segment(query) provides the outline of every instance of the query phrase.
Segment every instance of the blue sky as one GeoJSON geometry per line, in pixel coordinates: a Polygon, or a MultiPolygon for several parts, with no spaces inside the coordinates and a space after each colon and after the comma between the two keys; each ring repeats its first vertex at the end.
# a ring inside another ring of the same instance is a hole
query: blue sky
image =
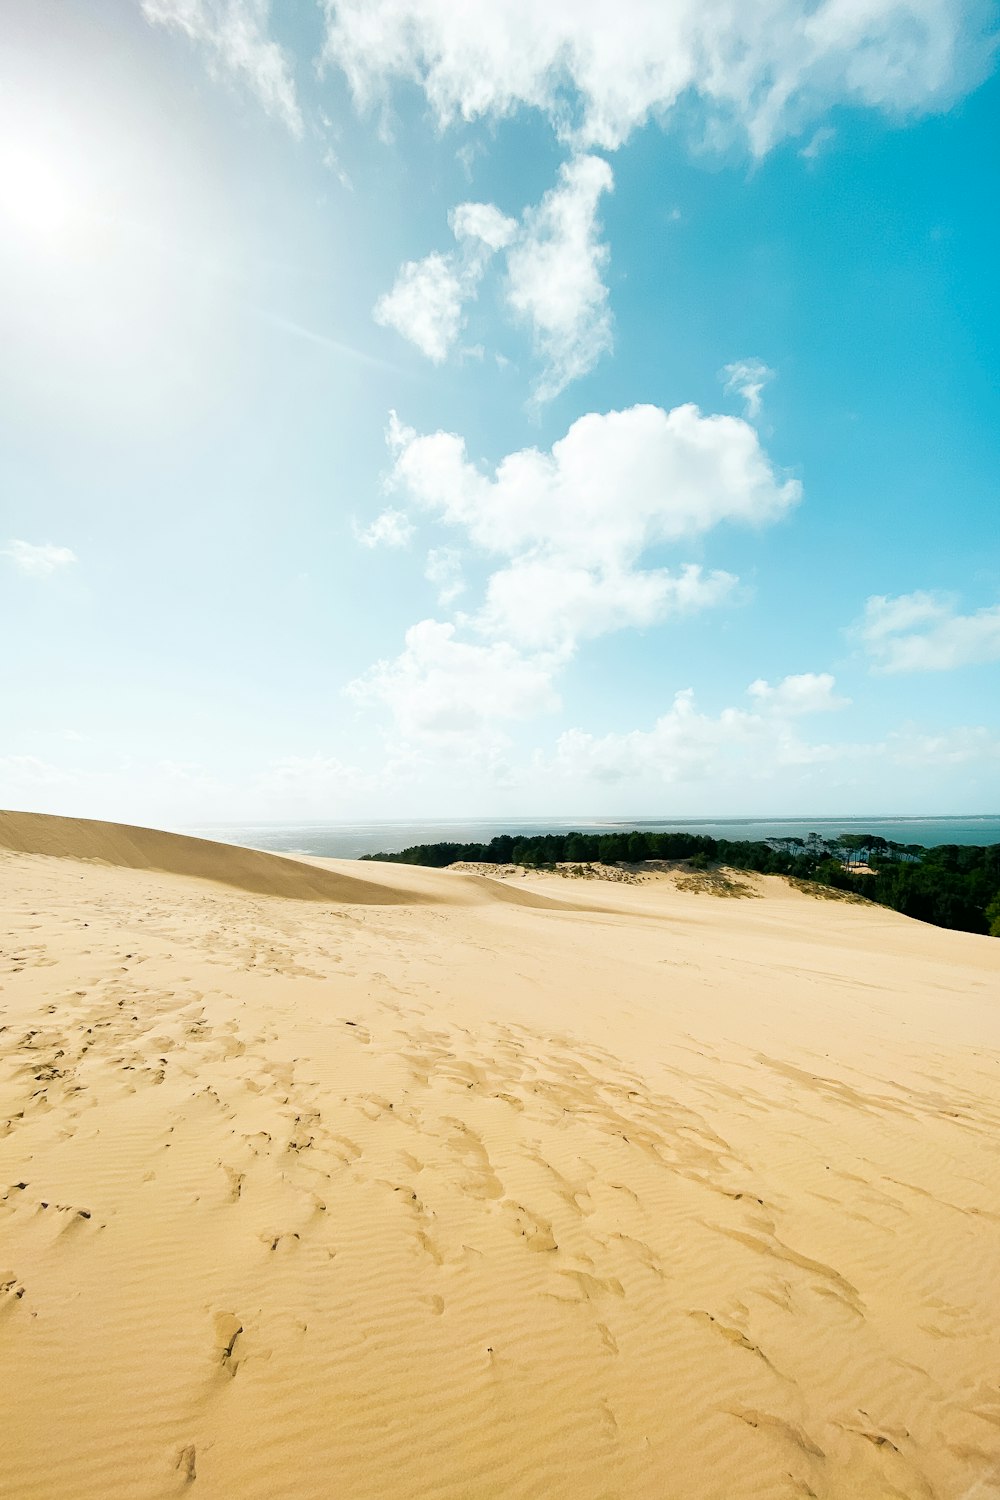
{"type": "Polygon", "coordinates": [[[0,805],[179,825],[214,820],[529,815],[818,815],[995,811],[1000,803],[1000,383],[1000,87],[994,69],[995,10],[938,0],[723,5],[435,0],[6,0],[0,27],[0,805]]]}

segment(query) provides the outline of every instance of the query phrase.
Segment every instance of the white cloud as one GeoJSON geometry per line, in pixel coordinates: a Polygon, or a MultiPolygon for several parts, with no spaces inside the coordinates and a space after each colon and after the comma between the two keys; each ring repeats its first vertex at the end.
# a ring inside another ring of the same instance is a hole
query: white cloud
{"type": "Polygon", "coordinates": [[[874,107],[895,115],[933,109],[977,81],[991,56],[985,12],[952,0],[816,0],[764,0],[752,6],[710,5],[700,0],[545,0],[463,0],[324,0],[327,17],[326,59],[343,69],[358,105],[368,106],[398,80],[420,85],[440,123],[510,115],[523,105],[545,112],[562,137],[612,150],[651,117],[661,117],[684,97],[697,99],[711,136],[744,132],[752,152],[760,157],[781,137],[801,131],[837,103],[874,107]]]}
{"type": "Polygon", "coordinates": [[[448,222],[459,248],[447,253],[434,252],[421,261],[403,263],[391,291],[379,299],[373,312],[376,322],[396,329],[436,363],[442,362],[456,345],[463,327],[465,304],[474,299],[492,256],[507,251],[506,302],[516,320],[527,325],[544,368],[534,394],[539,402],[553,398],[572,380],[586,374],[611,345],[611,320],[602,272],[609,253],[598,237],[597,209],[601,195],[613,186],[612,170],[602,158],[584,155],[562,165],[558,184],[536,207],[525,210],[521,224],[489,203],[465,202],[451,211],[448,222]]]}
{"type": "Polygon", "coordinates": [[[886,747],[891,758],[896,764],[905,765],[946,767],[951,766],[987,764],[1000,760],[1000,737],[984,726],[959,726],[934,734],[922,731],[913,726],[906,726],[888,736],[886,747]]]}
{"type": "Polygon", "coordinates": [[[763,679],[756,679],[747,690],[760,708],[784,716],[793,716],[838,710],[849,705],[850,700],[835,694],[835,678],[829,673],[804,673],[788,676],[773,686],[763,679]]]}
{"type": "Polygon", "coordinates": [[[441,521],[465,531],[472,546],[507,560],[488,580],[483,606],[471,622],[480,634],[525,648],[571,654],[578,642],[619,628],[648,626],[668,615],[716,605],[731,595],[737,582],[733,575],[688,563],[677,570],[638,567],[644,551],[656,544],[698,535],[725,520],[759,525],[783,515],[800,497],[800,485],[775,475],[753,429],[737,418],[703,416],[691,405],[668,412],[649,406],[580,418],[547,454],[531,448],[504,457],[492,478],[469,463],[461,438],[444,432],[421,437],[392,419],[388,437],[395,456],[389,486],[441,521]]]}
{"type": "Polygon", "coordinates": [[[724,522],[763,526],[784,516],[801,498],[800,483],[777,475],[751,426],[737,417],[703,414],[691,403],[667,411],[651,405],[580,417],[548,453],[532,447],[505,456],[491,477],[469,462],[461,437],[440,431],[423,437],[391,418],[389,440],[395,456],[390,482],[417,505],[451,526],[462,527],[480,550],[512,556],[533,552],[597,569],[630,562],[652,544],[697,536],[724,522]]]}
{"type": "Polygon", "coordinates": [[[350,685],[348,690],[358,702],[380,702],[389,708],[402,735],[418,739],[476,735],[494,723],[531,717],[559,706],[552,684],[552,665],[541,658],[528,659],[506,643],[472,644],[456,640],[454,625],[426,619],[410,627],[406,634],[404,651],[393,661],[377,662],[367,674],[350,685]]]}
{"type": "Polygon", "coordinates": [[[47,544],[36,545],[22,540],[11,539],[5,548],[0,549],[0,555],[10,558],[18,569],[28,575],[38,577],[48,576],[60,569],[76,562],[77,558],[69,548],[47,544]]]}
{"type": "Polygon", "coordinates": [[[380,778],[374,770],[366,772],[335,757],[327,756],[317,752],[309,756],[290,756],[274,761],[252,779],[251,788],[255,805],[289,814],[314,812],[316,808],[351,810],[358,795],[378,789],[380,778]]]}
{"type": "MultiPolygon", "coordinates": [[[[553,679],[582,641],[622,628],[649,626],[668,616],[718,605],[733,596],[738,580],[731,574],[692,563],[642,568],[642,556],[652,546],[696,537],[725,521],[759,526],[782,517],[800,499],[801,485],[774,472],[753,428],[737,417],[704,416],[690,404],[668,412],[650,405],[580,418],[548,452],[528,448],[504,457],[491,475],[472,464],[458,435],[440,432],[420,437],[391,414],[387,439],[394,460],[386,486],[443,524],[461,531],[472,548],[503,560],[488,579],[480,609],[458,618],[464,641],[453,626],[427,619],[408,632],[405,650],[394,662],[380,662],[354,690],[356,696],[388,705],[405,733],[454,732],[543,711],[554,703],[553,679]]],[[[451,581],[458,554],[447,547],[430,553],[427,573],[448,603],[458,594],[451,581]]],[[[772,690],[784,705],[795,696],[794,682],[772,690]]],[[[826,679],[808,680],[817,699],[826,679]]]]}
{"type": "Polygon", "coordinates": [[[735,394],[744,400],[747,419],[755,420],[760,414],[763,388],[774,378],[775,372],[759,359],[750,358],[727,364],[720,373],[726,393],[735,394]]]}
{"type": "Polygon", "coordinates": [[[920,671],[937,671],[1000,660],[1000,605],[984,608],[971,615],[958,615],[950,598],[930,592],[918,591],[902,596],[872,596],[866,602],[864,615],[853,631],[870,658],[874,672],[885,674],[920,671]]]}
{"type": "Polygon", "coordinates": [[[424,576],[437,590],[439,603],[446,605],[451,603],[463,593],[466,587],[462,573],[461,554],[458,549],[447,547],[433,548],[428,552],[424,576]]]}
{"type": "Polygon", "coordinates": [[[508,253],[508,302],[517,317],[530,323],[537,350],[546,364],[535,394],[542,402],[553,398],[572,381],[589,372],[612,343],[611,317],[602,273],[610,253],[598,237],[597,211],[601,195],[613,188],[613,175],[606,161],[596,156],[581,156],[561,166],[559,185],[544,196],[540,205],[525,214],[523,233],[508,253]]]}
{"type": "Polygon", "coordinates": [[[798,153],[801,158],[810,162],[815,161],[832,142],[836,136],[836,131],[833,127],[825,126],[820,126],[813,133],[809,141],[798,153]]]}
{"type": "Polygon", "coordinates": [[[457,268],[453,257],[434,252],[421,261],[407,261],[401,267],[392,289],[378,300],[373,311],[374,320],[382,326],[392,327],[435,363],[442,363],[459,337],[462,325],[462,308],[469,291],[457,268]]]}
{"type": "Polygon", "coordinates": [[[303,134],[303,123],[288,55],[268,34],[270,0],[142,0],[142,10],[148,21],[180,31],[208,51],[210,72],[226,74],[249,90],[269,115],[281,122],[297,137],[303,134]]]}
{"type": "MultiPolygon", "coordinates": [[[[685,805],[712,810],[725,798],[736,797],[743,808],[768,796],[787,809],[790,793],[821,800],[829,808],[832,789],[855,795],[862,785],[878,800],[901,793],[900,788],[919,789],[920,796],[940,795],[943,774],[957,767],[973,786],[977,775],[984,790],[1000,759],[1000,736],[984,726],[960,726],[935,732],[907,724],[876,741],[811,742],[799,732],[794,719],[803,710],[795,693],[782,695],[780,689],[790,681],[830,682],[830,699],[834,682],[825,674],[804,674],[798,679],[787,679],[762,700],[755,682],[747,692],[759,701],[752,712],[732,705],[713,715],[700,710],[691,689],[676,694],[670,708],[647,730],[594,735],[575,728],[558,737],[554,755],[544,763],[565,798],[590,784],[630,788],[630,795],[655,796],[658,784],[686,786],[685,805]]],[[[809,712],[840,706],[844,700],[813,701],[809,712]]]]}
{"type": "Polygon", "coordinates": [[[324,167],[332,173],[346,190],[353,191],[354,186],[352,181],[333,147],[328,146],[324,151],[321,160],[324,167]]]}
{"type": "Polygon", "coordinates": [[[725,782],[729,780],[770,779],[779,768],[811,766],[838,758],[845,750],[827,745],[809,745],[795,734],[784,717],[728,707],[713,717],[698,710],[692,689],[677,693],[669,710],[649,729],[595,736],[576,729],[561,735],[556,745],[555,766],[566,778],[611,782],[647,779],[651,776],[668,783],[725,782]]]}
{"type": "Polygon", "coordinates": [[[457,240],[478,240],[492,251],[497,251],[508,246],[518,231],[517,221],[505,215],[492,204],[468,202],[457,206],[449,215],[449,226],[457,240]]]}
{"type": "Polygon", "coordinates": [[[613,186],[612,169],[601,156],[580,156],[561,166],[558,184],[533,208],[527,208],[520,224],[490,202],[462,202],[448,214],[448,222],[459,249],[403,264],[390,291],[375,304],[375,322],[394,329],[436,363],[444,362],[459,341],[465,304],[474,300],[490,260],[499,251],[507,252],[507,304],[516,319],[528,326],[544,368],[534,397],[545,402],[593,368],[612,343],[612,322],[607,304],[607,288],[601,277],[609,253],[598,237],[597,208],[602,194],[613,186]]]}
{"type": "Polygon", "coordinates": [[[510,640],[523,648],[554,650],[567,657],[579,641],[624,628],[649,626],[671,614],[687,612],[721,603],[731,594],[737,583],[735,576],[718,570],[707,575],[698,565],[688,564],[675,574],[664,568],[644,571],[612,566],[602,570],[576,565],[568,560],[528,556],[494,573],[488,581],[485,604],[474,622],[485,634],[510,640]]]}
{"type": "Polygon", "coordinates": [[[415,528],[404,512],[390,508],[381,513],[367,528],[356,532],[357,539],[361,544],[371,548],[382,546],[397,548],[406,546],[412,537],[415,528]]]}
{"type": "Polygon", "coordinates": [[[443,362],[457,343],[464,324],[463,306],[476,297],[479,284],[493,253],[507,245],[517,230],[517,223],[491,204],[469,202],[458,205],[449,215],[449,224],[459,247],[457,251],[445,253],[433,252],[420,261],[406,261],[401,267],[391,290],[378,299],[372,314],[377,324],[394,328],[436,364],[443,362]]]}
{"type": "Polygon", "coordinates": [[[72,785],[77,778],[72,771],[51,764],[31,755],[11,755],[0,758],[0,801],[4,805],[13,805],[25,794],[31,795],[38,788],[72,785]]]}

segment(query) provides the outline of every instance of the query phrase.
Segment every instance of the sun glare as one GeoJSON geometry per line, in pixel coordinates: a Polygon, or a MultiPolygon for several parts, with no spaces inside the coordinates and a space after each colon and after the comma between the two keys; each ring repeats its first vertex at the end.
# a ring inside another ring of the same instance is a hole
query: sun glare
{"type": "Polygon", "coordinates": [[[52,163],[39,153],[20,147],[0,146],[0,222],[5,221],[19,234],[35,243],[52,244],[62,239],[80,221],[82,205],[73,182],[52,163]]]}

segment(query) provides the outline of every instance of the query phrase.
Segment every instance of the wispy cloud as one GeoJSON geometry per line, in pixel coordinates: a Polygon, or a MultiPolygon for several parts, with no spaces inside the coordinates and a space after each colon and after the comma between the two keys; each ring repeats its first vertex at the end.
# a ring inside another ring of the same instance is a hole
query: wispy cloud
{"type": "MultiPolygon", "coordinates": [[[[857,748],[804,741],[790,721],[793,716],[830,707],[829,701],[806,706],[794,691],[786,698],[780,693],[768,703],[768,712],[760,712],[759,681],[748,690],[759,706],[754,712],[733,705],[712,716],[698,709],[693,689],[678,691],[669,709],[649,728],[597,736],[575,729],[559,737],[554,764],[569,781],[579,779],[610,783],[654,777],[668,783],[689,783],[736,778],[767,779],[787,773],[789,768],[823,764],[851,754],[857,748]]],[[[825,674],[803,674],[803,679],[830,681],[825,674]]]]}
{"type": "Polygon", "coordinates": [[[380,102],[394,82],[419,85],[440,123],[511,116],[520,106],[545,113],[559,134],[579,148],[618,149],[633,131],[687,99],[702,105],[695,129],[719,139],[740,132],[758,158],[785,136],[800,134],[838,102],[870,107],[898,115],[930,109],[977,82],[992,52],[987,10],[955,0],[869,0],[862,6],[837,0],[769,0],[763,5],[710,5],[701,0],[627,0],[601,5],[555,0],[529,7],[519,0],[345,0],[327,0],[326,59],[343,71],[361,108],[380,102]]]}
{"type": "Polygon", "coordinates": [[[306,327],[290,319],[256,307],[251,307],[250,311],[264,322],[294,337],[327,349],[331,352],[376,369],[396,375],[406,374],[401,367],[361,350],[354,346],[331,336],[306,327]]]}
{"type": "Polygon", "coordinates": [[[813,133],[806,145],[799,150],[798,155],[803,159],[809,162],[815,161],[829,146],[836,137],[836,130],[832,127],[824,125],[818,127],[813,133]]]}
{"type": "Polygon", "coordinates": [[[50,544],[33,544],[22,540],[12,539],[0,551],[0,555],[9,558],[20,571],[30,576],[39,577],[46,577],[78,561],[77,557],[69,548],[50,544]]]}
{"type": "Polygon", "coordinates": [[[442,363],[458,344],[465,322],[465,306],[476,298],[481,281],[494,254],[506,251],[506,303],[515,321],[528,327],[543,370],[535,385],[534,400],[544,403],[559,394],[570,382],[588,373],[612,344],[612,325],[607,287],[602,276],[610,254],[599,233],[598,210],[600,198],[614,186],[611,168],[601,156],[578,156],[561,166],[557,184],[534,206],[525,209],[520,223],[489,203],[460,203],[448,218],[457,248],[403,263],[390,290],[377,301],[373,313],[376,323],[394,328],[435,363],[442,363]]]}
{"type": "Polygon", "coordinates": [[[807,673],[789,675],[774,685],[763,679],[756,679],[748,688],[748,694],[760,708],[786,716],[794,716],[840,710],[850,705],[850,699],[835,694],[835,678],[829,673],[807,673]]]}
{"type": "Polygon", "coordinates": [[[415,529],[404,512],[390,508],[385,510],[366,528],[356,530],[357,540],[363,545],[370,548],[385,546],[392,548],[401,548],[406,546],[412,537],[415,529]]]}
{"type": "Polygon", "coordinates": [[[544,366],[535,394],[538,401],[552,400],[572,381],[590,372],[612,344],[612,322],[603,275],[610,252],[599,236],[598,208],[601,197],[613,188],[613,173],[605,159],[595,156],[582,156],[562,165],[557,186],[545,195],[538,207],[525,214],[523,233],[508,254],[508,302],[516,316],[528,322],[544,366]]]}
{"type": "Polygon", "coordinates": [[[462,562],[461,553],[458,549],[449,547],[432,548],[427,555],[424,576],[437,590],[438,602],[444,606],[451,604],[465,591],[466,586],[462,571],[462,562]]]}
{"type": "Polygon", "coordinates": [[[449,222],[457,247],[445,253],[435,251],[420,260],[403,262],[391,289],[376,301],[372,316],[379,325],[393,328],[436,364],[444,361],[458,342],[464,326],[464,306],[476,297],[481,279],[493,254],[508,245],[517,232],[517,222],[502,213],[491,203],[464,202],[449,213],[449,222]]]}
{"type": "Polygon", "coordinates": [[[225,76],[247,89],[271,116],[281,123],[297,137],[302,137],[304,127],[288,53],[269,36],[270,0],[142,0],[142,11],[150,22],[179,31],[206,50],[209,71],[225,76]]]}
{"type": "Polygon", "coordinates": [[[753,421],[759,416],[762,404],[762,394],[765,387],[775,376],[775,372],[758,358],[748,358],[727,364],[720,373],[719,378],[723,381],[725,392],[739,396],[744,401],[746,416],[753,421]]]}
{"type": "Polygon", "coordinates": [[[950,670],[967,665],[982,664],[1000,660],[1000,604],[983,608],[968,616],[958,613],[953,599],[946,595],[919,591],[907,595],[870,597],[866,602],[864,614],[852,631],[871,660],[873,672],[884,674],[950,670]]]}

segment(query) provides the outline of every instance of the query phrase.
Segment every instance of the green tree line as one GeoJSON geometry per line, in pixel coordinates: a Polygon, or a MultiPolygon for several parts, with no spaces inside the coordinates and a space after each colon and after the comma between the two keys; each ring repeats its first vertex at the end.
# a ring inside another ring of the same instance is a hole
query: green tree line
{"type": "Polygon", "coordinates": [[[549,870],[559,863],[641,864],[647,860],[688,861],[703,869],[721,865],[745,871],[788,876],[855,893],[917,919],[943,927],[1000,936],[1000,846],[901,845],[872,834],[852,834],[829,840],[812,833],[806,839],[724,840],[686,832],[634,832],[587,833],[571,832],[526,836],[500,834],[486,843],[446,842],[418,845],[397,852],[368,855],[363,858],[443,868],[457,861],[509,864],[549,870]],[[864,864],[875,873],[856,873],[857,864],[864,864]]]}

